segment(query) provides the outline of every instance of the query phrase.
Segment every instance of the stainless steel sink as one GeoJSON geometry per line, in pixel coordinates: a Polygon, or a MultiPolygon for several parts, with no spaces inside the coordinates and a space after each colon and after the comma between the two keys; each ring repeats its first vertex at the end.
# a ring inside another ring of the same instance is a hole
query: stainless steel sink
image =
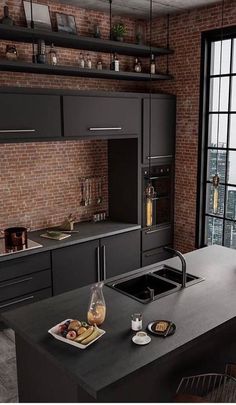
{"type": "MultiPolygon", "coordinates": [[[[135,274],[130,276],[121,278],[115,281],[106,283],[106,285],[142,303],[146,304],[152,301],[173,293],[181,289],[182,276],[182,272],[169,266],[162,265],[148,272],[135,274]]],[[[204,280],[203,278],[192,275],[187,273],[186,287],[194,284],[204,280]]]]}

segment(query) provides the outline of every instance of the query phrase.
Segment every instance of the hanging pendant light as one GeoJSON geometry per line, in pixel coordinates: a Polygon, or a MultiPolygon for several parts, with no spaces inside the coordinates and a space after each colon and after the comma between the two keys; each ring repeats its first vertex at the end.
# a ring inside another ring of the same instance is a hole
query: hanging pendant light
{"type": "Polygon", "coordinates": [[[219,111],[220,113],[221,92],[221,84],[222,62],[222,56],[223,38],[223,34],[224,12],[224,0],[222,0],[222,4],[221,23],[221,33],[220,54],[220,62],[219,81],[218,102],[218,107],[217,128],[217,143],[216,164],[216,170],[215,174],[212,179],[213,193],[213,197],[212,201],[213,205],[213,214],[217,214],[219,206],[219,187],[220,179],[218,171],[218,161],[219,153],[218,146],[219,148],[220,121],[220,116],[219,111]]]}

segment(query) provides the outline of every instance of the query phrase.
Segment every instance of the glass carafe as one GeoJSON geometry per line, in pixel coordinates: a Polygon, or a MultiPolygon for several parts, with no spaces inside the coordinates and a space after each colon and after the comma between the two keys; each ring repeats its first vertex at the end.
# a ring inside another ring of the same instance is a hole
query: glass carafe
{"type": "Polygon", "coordinates": [[[95,323],[98,327],[100,325],[104,322],[106,314],[106,306],[104,298],[102,289],[104,284],[103,282],[100,282],[91,287],[91,295],[87,316],[87,320],[90,325],[95,325],[95,323]]]}

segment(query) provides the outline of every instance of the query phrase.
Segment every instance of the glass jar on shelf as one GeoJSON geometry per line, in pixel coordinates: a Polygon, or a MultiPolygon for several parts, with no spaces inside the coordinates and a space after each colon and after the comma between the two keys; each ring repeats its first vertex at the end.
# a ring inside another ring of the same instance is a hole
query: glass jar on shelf
{"type": "Polygon", "coordinates": [[[57,57],[57,52],[55,48],[54,49],[54,45],[52,42],[50,49],[48,53],[48,63],[51,65],[57,65],[58,60],[57,57]]]}

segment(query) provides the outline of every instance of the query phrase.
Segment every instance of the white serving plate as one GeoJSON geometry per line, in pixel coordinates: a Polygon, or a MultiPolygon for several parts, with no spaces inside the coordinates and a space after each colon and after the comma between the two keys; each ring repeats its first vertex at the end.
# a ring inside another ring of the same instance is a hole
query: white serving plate
{"type": "Polygon", "coordinates": [[[65,343],[76,347],[80,349],[85,349],[92,344],[97,340],[103,335],[107,332],[103,331],[105,330],[99,329],[100,333],[100,335],[86,345],[81,344],[65,338],[60,335],[59,330],[59,326],[63,324],[67,321],[72,321],[72,319],[66,319],[48,330],[48,333],[52,335],[55,339],[59,340],[65,343]]]}

